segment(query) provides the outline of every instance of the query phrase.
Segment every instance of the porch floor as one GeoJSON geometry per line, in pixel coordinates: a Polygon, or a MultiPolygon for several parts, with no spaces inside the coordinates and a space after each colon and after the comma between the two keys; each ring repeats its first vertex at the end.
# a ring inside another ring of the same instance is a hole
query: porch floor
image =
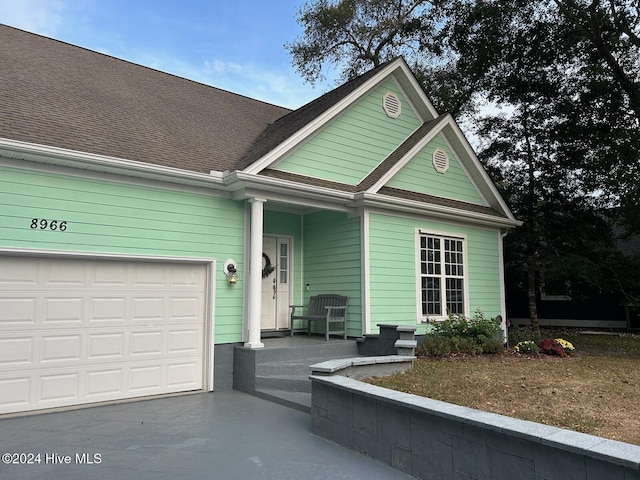
{"type": "Polygon", "coordinates": [[[309,378],[311,371],[310,366],[327,360],[360,356],[356,340],[345,340],[341,338],[331,338],[326,342],[324,335],[303,335],[261,338],[264,348],[250,349],[239,346],[234,348],[234,388],[238,390],[306,412],[310,412],[311,400],[311,382],[309,378]]]}

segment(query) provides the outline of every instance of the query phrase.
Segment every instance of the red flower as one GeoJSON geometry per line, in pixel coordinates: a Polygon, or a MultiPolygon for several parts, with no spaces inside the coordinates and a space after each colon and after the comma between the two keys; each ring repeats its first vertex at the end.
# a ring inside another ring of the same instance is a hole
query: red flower
{"type": "Polygon", "coordinates": [[[539,346],[541,352],[549,354],[561,356],[561,357],[567,355],[564,349],[555,339],[551,338],[547,338],[542,341],[539,346]]]}

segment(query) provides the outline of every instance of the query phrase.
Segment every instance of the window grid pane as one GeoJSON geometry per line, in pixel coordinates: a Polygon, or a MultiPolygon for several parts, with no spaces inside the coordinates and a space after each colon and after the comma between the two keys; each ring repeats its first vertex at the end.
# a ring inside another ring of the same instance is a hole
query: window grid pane
{"type": "Polygon", "coordinates": [[[422,277],[422,315],[442,315],[441,304],[441,289],[440,278],[428,277],[422,277]]]}
{"type": "Polygon", "coordinates": [[[420,237],[420,269],[422,277],[421,282],[421,309],[423,315],[441,316],[448,313],[455,314],[464,314],[464,271],[463,240],[424,235],[420,237]]]}
{"type": "Polygon", "coordinates": [[[463,280],[455,278],[446,278],[446,295],[447,311],[452,314],[464,314],[464,301],[463,280]]]}

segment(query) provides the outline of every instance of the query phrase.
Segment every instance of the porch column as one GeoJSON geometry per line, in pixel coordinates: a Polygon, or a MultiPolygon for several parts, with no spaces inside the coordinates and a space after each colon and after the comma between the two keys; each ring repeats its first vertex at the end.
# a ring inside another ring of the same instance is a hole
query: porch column
{"type": "Polygon", "coordinates": [[[261,305],[262,271],[263,231],[263,205],[267,199],[257,198],[253,198],[248,201],[251,205],[250,233],[249,286],[248,331],[248,340],[244,346],[248,348],[261,348],[265,346],[261,341],[261,305]]]}

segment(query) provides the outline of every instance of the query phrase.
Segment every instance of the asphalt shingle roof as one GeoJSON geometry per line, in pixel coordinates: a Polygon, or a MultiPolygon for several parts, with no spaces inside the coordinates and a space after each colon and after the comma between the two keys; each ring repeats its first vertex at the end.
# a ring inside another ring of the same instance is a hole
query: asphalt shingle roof
{"type": "Polygon", "coordinates": [[[68,44],[0,24],[0,137],[200,172],[231,170],[268,125],[291,111],[287,109],[269,104],[68,44]]]}

